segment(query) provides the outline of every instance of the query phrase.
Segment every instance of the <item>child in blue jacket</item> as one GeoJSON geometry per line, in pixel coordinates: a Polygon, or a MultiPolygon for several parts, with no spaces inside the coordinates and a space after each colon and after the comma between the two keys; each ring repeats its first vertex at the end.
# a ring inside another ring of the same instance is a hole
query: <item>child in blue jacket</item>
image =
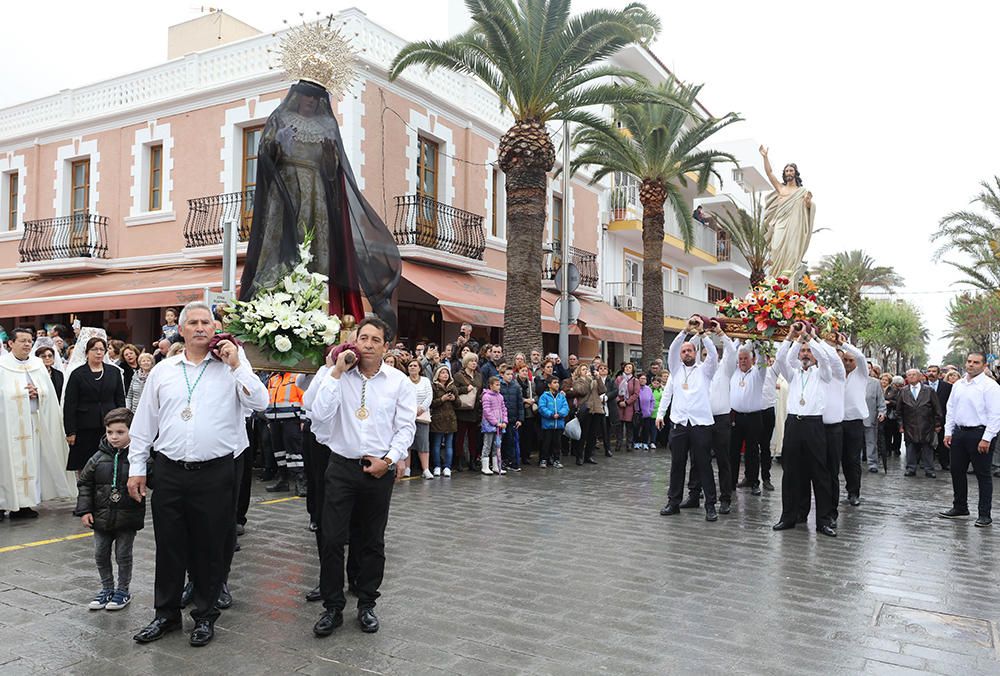
{"type": "Polygon", "coordinates": [[[548,466],[561,469],[563,465],[560,461],[562,431],[565,427],[565,419],[569,413],[569,406],[565,394],[559,390],[559,378],[553,375],[548,378],[548,390],[541,395],[538,404],[541,421],[541,446],[539,467],[544,468],[548,466]]]}

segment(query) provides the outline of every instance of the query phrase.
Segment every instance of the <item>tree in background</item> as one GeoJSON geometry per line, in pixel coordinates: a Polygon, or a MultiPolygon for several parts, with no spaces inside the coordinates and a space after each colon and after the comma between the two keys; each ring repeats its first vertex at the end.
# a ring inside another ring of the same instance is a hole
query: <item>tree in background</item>
{"type": "Polygon", "coordinates": [[[861,343],[875,354],[884,370],[893,370],[897,373],[901,373],[908,368],[925,366],[927,361],[926,346],[929,334],[923,324],[919,311],[911,304],[905,301],[868,300],[866,319],[866,325],[858,331],[861,343]]]}
{"type": "Polygon", "coordinates": [[[940,242],[937,256],[953,255],[958,254],[956,258],[944,261],[964,274],[963,282],[983,291],[995,291],[1000,288],[1000,177],[995,176],[993,185],[986,181],[981,182],[982,191],[970,203],[979,206],[984,213],[968,209],[950,213],[940,221],[939,229],[932,237],[932,241],[940,242]]]}
{"type": "Polygon", "coordinates": [[[957,296],[950,301],[948,308],[948,317],[950,330],[945,336],[949,341],[949,360],[958,356],[958,362],[950,362],[962,367],[967,354],[972,351],[980,351],[986,354],[996,353],[1000,348],[1000,295],[994,292],[967,292],[957,296]]]}
{"type": "Polygon", "coordinates": [[[876,265],[874,259],[860,250],[838,252],[824,257],[817,268],[813,271],[814,279],[820,288],[817,294],[819,301],[828,307],[838,309],[852,319],[853,323],[850,330],[851,339],[855,341],[868,324],[872,301],[863,297],[862,292],[874,289],[882,289],[891,292],[903,284],[903,278],[890,266],[876,265]]]}
{"type": "Polygon", "coordinates": [[[736,247],[745,258],[750,268],[749,284],[752,288],[764,281],[769,247],[767,236],[767,228],[764,222],[764,206],[756,192],[751,195],[752,212],[747,212],[730,199],[733,209],[728,205],[721,209],[711,211],[716,222],[729,236],[732,246],[736,247]]]}
{"type": "Polygon", "coordinates": [[[636,177],[640,181],[639,200],[642,207],[643,287],[642,354],[647,364],[663,354],[663,322],[662,263],[666,202],[679,224],[686,251],[695,239],[692,206],[685,198],[681,189],[694,182],[698,193],[705,192],[712,173],[718,176],[715,166],[723,162],[736,162],[731,154],[699,147],[721,129],[741,119],[736,113],[729,113],[721,118],[703,117],[686,111],[693,110],[701,85],[689,86],[673,79],[655,88],[657,99],[676,100],[684,104],[684,109],[656,102],[620,104],[614,107],[614,119],[621,128],[610,124],[602,128],[583,128],[574,135],[574,146],[580,150],[571,166],[572,171],[584,166],[594,167],[593,184],[616,171],[636,177]]]}
{"type": "Polygon", "coordinates": [[[513,117],[514,123],[498,142],[498,166],[506,175],[507,251],[507,274],[503,345],[512,352],[526,352],[543,344],[538,300],[541,295],[542,242],[546,219],[546,186],[555,161],[555,149],[546,124],[558,120],[591,127],[605,122],[590,109],[641,99],[649,90],[633,83],[645,80],[639,73],[610,64],[607,59],[628,45],[649,42],[661,28],[659,18],[640,3],[631,3],[620,9],[596,9],[571,17],[569,0],[465,0],[473,25],[468,31],[443,41],[430,40],[408,43],[394,58],[388,75],[392,81],[410,67],[442,68],[476,77],[499,98],[501,108],[513,117]]]}

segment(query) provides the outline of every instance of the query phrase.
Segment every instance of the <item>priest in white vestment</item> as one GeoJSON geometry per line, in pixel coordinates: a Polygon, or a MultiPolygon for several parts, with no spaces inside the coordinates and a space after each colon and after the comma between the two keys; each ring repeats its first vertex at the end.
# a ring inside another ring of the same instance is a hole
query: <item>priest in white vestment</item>
{"type": "Polygon", "coordinates": [[[0,512],[7,511],[12,518],[32,518],[38,514],[31,508],[46,500],[77,496],[76,483],[72,473],[65,471],[69,451],[62,422],[62,415],[56,393],[42,360],[31,354],[34,338],[30,330],[14,329],[10,337],[9,350],[0,357],[0,470],[0,512]]]}

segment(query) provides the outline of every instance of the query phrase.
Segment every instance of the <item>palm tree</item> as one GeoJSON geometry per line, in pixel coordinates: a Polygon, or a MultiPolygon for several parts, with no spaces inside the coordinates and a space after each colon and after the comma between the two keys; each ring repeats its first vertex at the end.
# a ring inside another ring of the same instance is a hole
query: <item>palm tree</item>
{"type": "Polygon", "coordinates": [[[903,278],[890,266],[877,266],[873,258],[859,250],[837,252],[836,254],[826,256],[822,259],[816,271],[821,283],[824,276],[839,273],[847,282],[848,289],[852,296],[860,296],[861,292],[867,289],[880,288],[890,292],[904,283],[903,278]]]}
{"type": "Polygon", "coordinates": [[[959,270],[965,275],[964,283],[986,291],[994,291],[1000,288],[1000,177],[994,176],[994,186],[984,180],[980,185],[984,189],[972,200],[972,204],[978,204],[986,211],[985,215],[971,210],[963,210],[950,213],[941,220],[938,231],[932,235],[932,241],[943,241],[936,253],[940,256],[953,251],[964,255],[966,262],[950,260],[944,261],[959,270]]]}
{"type": "Polygon", "coordinates": [[[509,350],[526,352],[541,345],[541,320],[537,305],[541,292],[542,241],[545,221],[547,175],[555,163],[555,148],[545,123],[558,120],[589,126],[603,122],[600,117],[586,108],[633,100],[649,93],[635,83],[643,81],[641,74],[607,63],[608,58],[629,44],[648,42],[660,29],[659,18],[640,3],[630,3],[622,10],[598,9],[570,17],[570,0],[465,0],[474,25],[468,31],[444,41],[419,41],[406,45],[394,59],[389,74],[393,80],[414,64],[457,71],[478,78],[499,98],[501,107],[513,117],[514,125],[501,137],[498,149],[498,166],[506,174],[507,214],[507,278],[503,342],[509,350]]]}
{"type": "Polygon", "coordinates": [[[642,228],[643,252],[643,291],[642,352],[647,362],[660,357],[663,351],[662,247],[664,238],[665,205],[668,200],[683,235],[685,250],[689,249],[694,237],[694,228],[691,208],[681,189],[689,184],[688,174],[695,173],[698,193],[704,191],[717,163],[727,161],[736,162],[732,155],[714,150],[702,150],[697,147],[721,129],[741,119],[735,112],[720,118],[696,116],[690,112],[702,86],[689,86],[672,79],[655,88],[662,100],[676,99],[684,104],[684,109],[657,102],[624,103],[614,106],[615,119],[622,129],[608,125],[579,129],[573,139],[580,152],[570,166],[572,171],[584,166],[595,167],[592,184],[615,172],[632,175],[640,181],[639,199],[643,209],[642,228]]]}
{"type": "Polygon", "coordinates": [[[763,204],[755,191],[752,195],[750,213],[736,205],[735,201],[731,200],[734,211],[727,204],[722,211],[712,211],[712,216],[723,230],[728,234],[731,242],[744,257],[750,268],[749,284],[752,288],[764,281],[769,248],[767,233],[767,227],[764,222],[764,209],[763,204]]]}

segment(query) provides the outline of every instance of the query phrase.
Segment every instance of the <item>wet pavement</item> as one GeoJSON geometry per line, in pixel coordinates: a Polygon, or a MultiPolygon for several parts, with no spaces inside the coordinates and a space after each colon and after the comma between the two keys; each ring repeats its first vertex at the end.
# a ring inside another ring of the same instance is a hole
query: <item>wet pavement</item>
{"type": "Polygon", "coordinates": [[[66,504],[47,504],[36,522],[0,522],[0,674],[55,672],[95,674],[173,673],[438,674],[898,674],[1000,674],[1000,569],[997,530],[936,518],[936,512],[951,505],[950,479],[904,478],[897,457],[886,475],[863,474],[863,506],[841,508],[839,537],[832,540],[803,527],[777,534],[769,529],[780,513],[780,489],[757,498],[740,489],[733,513],[707,524],[701,509],[661,518],[670,461],[662,451],[629,453],[588,466],[489,477],[463,472],[450,479],[410,480],[397,484],[387,534],[387,570],[378,612],[383,628],[375,635],[362,634],[351,612],[332,637],[317,640],[310,631],[321,610],[302,597],[318,580],[318,564],[302,498],[273,502],[257,482],[247,529],[230,578],[235,604],[218,620],[215,640],[207,648],[193,649],[181,632],[141,647],[130,636],[152,618],[153,540],[150,526],[136,538],[132,605],[120,612],[89,612],[85,606],[100,585],[93,562],[93,543],[66,504]]]}

